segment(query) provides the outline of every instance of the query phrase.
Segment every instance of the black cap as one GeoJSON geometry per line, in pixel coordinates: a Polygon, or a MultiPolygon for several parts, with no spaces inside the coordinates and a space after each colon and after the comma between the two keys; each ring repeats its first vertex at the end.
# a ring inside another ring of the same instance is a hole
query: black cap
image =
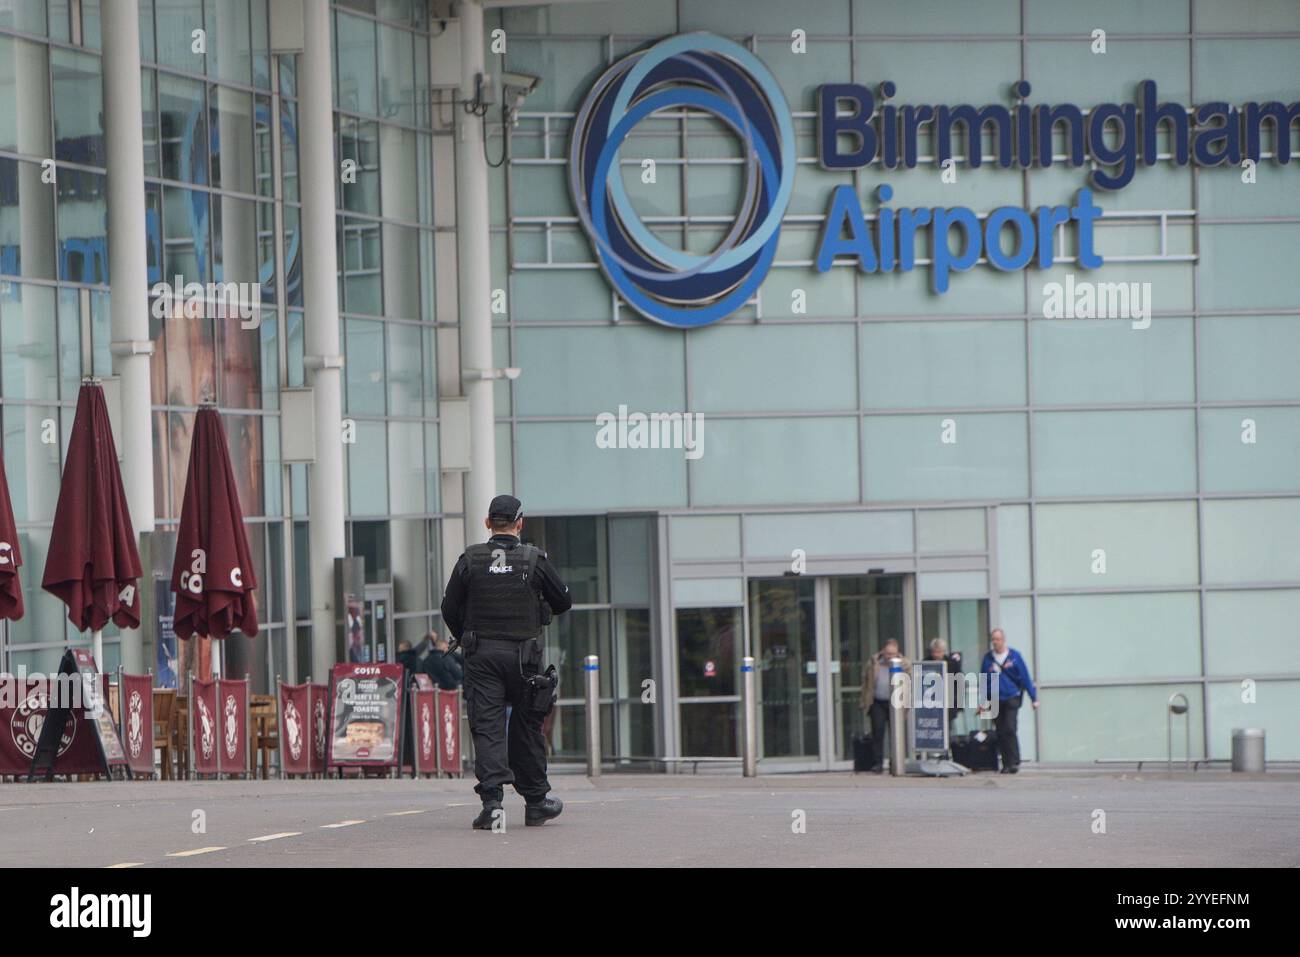
{"type": "Polygon", "coordinates": [[[489,520],[511,523],[518,521],[522,516],[522,503],[512,495],[502,494],[493,498],[490,504],[488,516],[489,520]]]}

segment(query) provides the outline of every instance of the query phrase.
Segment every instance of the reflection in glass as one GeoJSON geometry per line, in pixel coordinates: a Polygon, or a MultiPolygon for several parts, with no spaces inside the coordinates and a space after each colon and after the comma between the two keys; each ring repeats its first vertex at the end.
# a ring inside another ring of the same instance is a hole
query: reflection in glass
{"type": "Polygon", "coordinates": [[[380,225],[375,222],[348,217],[344,222],[342,239],[343,247],[342,265],[344,273],[344,311],[375,315],[382,314],[382,288],[381,284],[382,264],[380,248],[380,225]]]}
{"type": "Polygon", "coordinates": [[[372,516],[388,514],[388,476],[385,422],[356,420],[355,441],[347,445],[349,488],[349,506],[351,514],[372,516]]]}
{"type": "Polygon", "coordinates": [[[599,516],[589,516],[528,519],[526,501],[523,541],[535,543],[545,550],[561,578],[569,588],[575,604],[596,604],[608,601],[605,519],[599,516]]]}
{"type": "Polygon", "coordinates": [[[56,253],[54,199],[54,190],[41,180],[42,168],[37,164],[0,157],[0,273],[27,278],[55,279],[56,253]]]}
{"type": "Polygon", "coordinates": [[[866,730],[865,716],[861,710],[862,688],[866,665],[872,655],[877,654],[888,639],[896,639],[904,647],[903,576],[872,576],[868,577],[834,577],[830,579],[831,603],[832,661],[839,661],[839,671],[831,673],[835,726],[835,754],[841,759],[852,759],[852,735],[866,730]]]}
{"type": "Polygon", "coordinates": [[[683,608],[676,611],[679,693],[682,698],[738,694],[737,674],[738,664],[737,657],[741,631],[741,608],[683,608]]]}
{"type": "MultiPolygon", "coordinates": [[[[15,521],[20,524],[52,521],[57,502],[61,469],[61,443],[64,438],[61,417],[55,406],[5,404],[0,409],[3,415],[5,469],[8,480],[15,521]]],[[[40,574],[21,576],[24,589],[40,591],[40,574]]],[[[30,569],[41,569],[45,566],[43,554],[39,563],[35,563],[23,544],[24,566],[30,569]]]]}
{"type": "Polygon", "coordinates": [[[350,413],[382,415],[385,411],[384,366],[384,324],[378,321],[358,319],[345,319],[346,340],[344,369],[346,389],[346,410],[350,413]]]}
{"type": "Polygon", "coordinates": [[[415,88],[413,42],[413,34],[380,24],[378,28],[380,76],[380,116],[397,123],[415,124],[415,88]]]}
{"type": "Polygon", "coordinates": [[[78,169],[60,169],[57,176],[58,209],[59,277],[66,281],[100,284],[107,284],[109,280],[107,229],[106,176],[78,169]]]}
{"type": "Polygon", "coordinates": [[[618,704],[614,715],[617,738],[615,755],[644,756],[654,754],[654,727],[655,705],[642,700],[643,682],[654,677],[649,608],[617,609],[613,612],[614,622],[613,666],[614,672],[614,696],[618,704]]]}
{"type": "MultiPolygon", "coordinates": [[[[388,409],[391,416],[419,416],[422,412],[422,397],[421,326],[410,324],[393,322],[386,324],[387,338],[387,369],[388,409]]],[[[430,380],[431,386],[436,384],[436,380],[430,380]]]]}
{"type": "Polygon", "coordinates": [[[336,21],[338,107],[343,110],[374,115],[377,110],[376,83],[376,49],[375,24],[371,21],[339,12],[336,21]]]}
{"type": "Polygon", "coordinates": [[[167,282],[174,282],[174,276],[180,276],[185,283],[195,282],[204,283],[211,281],[212,251],[208,233],[209,223],[209,193],[173,187],[163,187],[163,275],[167,282]]]}
{"type": "Polygon", "coordinates": [[[55,156],[57,160],[96,166],[105,166],[106,158],[102,122],[103,108],[102,78],[100,57],[54,48],[49,56],[53,79],[53,110],[55,134],[55,156]]]}
{"type": "Polygon", "coordinates": [[[207,114],[204,103],[204,86],[200,82],[166,74],[159,74],[158,89],[164,178],[203,185],[210,182],[207,165],[209,151],[207,114]]]}
{"type": "Polygon", "coordinates": [[[817,657],[815,633],[814,580],[808,579],[785,580],[751,580],[749,589],[752,644],[759,673],[760,725],[759,756],[764,757],[819,756],[817,701],[817,657]]]}
{"type": "Polygon", "coordinates": [[[740,704],[734,702],[698,702],[681,704],[680,713],[681,753],[685,756],[739,756],[738,729],[740,704]]]}
{"type": "Polygon", "coordinates": [[[50,287],[3,282],[0,286],[0,380],[4,386],[4,399],[57,400],[57,371],[54,345],[56,330],[55,290],[50,287]]]}
{"type": "MultiPolygon", "coordinates": [[[[348,175],[341,180],[341,207],[346,210],[376,215],[380,214],[379,125],[372,121],[366,121],[343,116],[338,118],[340,160],[342,164],[355,164],[345,168],[348,175]]],[[[385,185],[389,189],[401,189],[401,186],[385,185]]]]}

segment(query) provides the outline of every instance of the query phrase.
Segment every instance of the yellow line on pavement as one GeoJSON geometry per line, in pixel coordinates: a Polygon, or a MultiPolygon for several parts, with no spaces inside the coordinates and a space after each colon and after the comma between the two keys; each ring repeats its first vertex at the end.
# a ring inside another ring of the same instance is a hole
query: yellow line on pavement
{"type": "Polygon", "coordinates": [[[426,809],[418,809],[414,810],[410,810],[393,812],[388,812],[387,816],[402,816],[426,813],[426,809]]]}
{"type": "Polygon", "coordinates": [[[167,853],[166,857],[187,857],[225,850],[225,846],[211,846],[185,851],[167,853]]]}
{"type": "Polygon", "coordinates": [[[124,862],[115,864],[107,865],[105,869],[122,869],[143,866],[143,862],[124,862]]]}
{"type": "Polygon", "coordinates": [[[248,842],[265,842],[294,836],[298,836],[303,832],[279,832],[271,834],[249,838],[248,842]]]}
{"type": "Polygon", "coordinates": [[[365,821],[360,819],[354,820],[347,820],[339,822],[320,826],[321,828],[330,829],[346,827],[365,823],[365,821]]]}

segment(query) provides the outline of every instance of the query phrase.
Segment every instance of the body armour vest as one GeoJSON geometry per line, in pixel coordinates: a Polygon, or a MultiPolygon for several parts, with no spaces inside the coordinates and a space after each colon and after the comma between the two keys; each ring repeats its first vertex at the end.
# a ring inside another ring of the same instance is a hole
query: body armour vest
{"type": "Polygon", "coordinates": [[[532,545],[519,545],[511,549],[490,542],[470,546],[465,553],[468,569],[467,611],[463,629],[480,637],[524,640],[538,637],[541,630],[539,602],[541,598],[532,576],[540,555],[539,549],[532,545]]]}

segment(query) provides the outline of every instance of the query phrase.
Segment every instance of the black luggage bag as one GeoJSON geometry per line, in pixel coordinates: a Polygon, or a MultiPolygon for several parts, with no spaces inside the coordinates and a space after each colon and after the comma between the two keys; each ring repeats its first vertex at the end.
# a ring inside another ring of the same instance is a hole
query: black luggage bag
{"type": "Polygon", "coordinates": [[[952,742],[952,759],[973,771],[997,771],[999,767],[999,760],[996,731],[985,731],[983,741],[977,740],[975,732],[959,738],[954,738],[952,742]]]}
{"type": "Polygon", "coordinates": [[[860,733],[852,737],[854,772],[870,772],[874,766],[874,746],[870,734],[860,733]]]}

